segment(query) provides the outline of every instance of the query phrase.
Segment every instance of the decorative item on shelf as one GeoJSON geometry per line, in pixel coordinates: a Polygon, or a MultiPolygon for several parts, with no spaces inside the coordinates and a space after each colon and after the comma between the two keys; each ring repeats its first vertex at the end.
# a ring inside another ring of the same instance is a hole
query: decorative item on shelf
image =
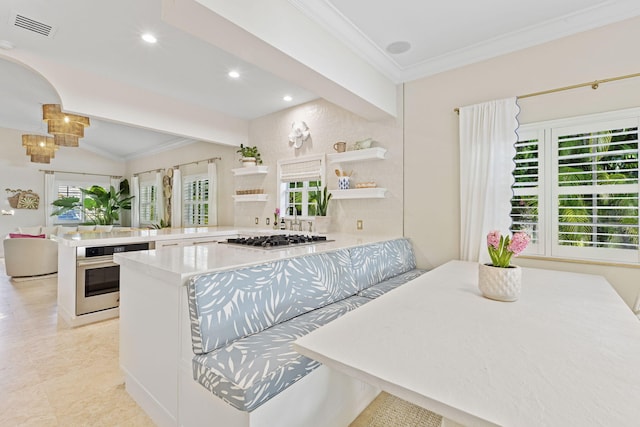
{"type": "Polygon", "coordinates": [[[6,191],[10,193],[14,193],[14,195],[7,198],[10,206],[15,209],[38,209],[39,205],[39,195],[34,192],[30,189],[28,190],[24,190],[18,189],[14,190],[7,188],[6,191]]]}
{"type": "Polygon", "coordinates": [[[274,212],[274,219],[273,228],[278,230],[279,226],[280,209],[276,208],[274,212]]]}
{"type": "Polygon", "coordinates": [[[303,142],[307,140],[310,136],[310,131],[308,125],[303,121],[293,121],[290,134],[288,135],[289,141],[293,146],[294,148],[298,149],[302,147],[303,142]]]}
{"type": "Polygon", "coordinates": [[[354,146],[354,150],[359,150],[371,148],[373,142],[372,138],[368,138],[363,140],[355,142],[354,146]]]}
{"type": "Polygon", "coordinates": [[[525,250],[531,238],[524,232],[516,232],[511,239],[509,236],[502,236],[498,230],[493,230],[487,236],[487,248],[493,264],[479,264],[478,286],[483,295],[487,298],[500,301],[517,301],[521,292],[521,282],[522,272],[521,268],[510,264],[512,256],[516,256],[525,250]]]}
{"type": "Polygon", "coordinates": [[[244,167],[250,167],[255,166],[262,163],[261,156],[257,147],[255,146],[244,146],[242,143],[237,151],[237,152],[241,154],[241,161],[244,167]]]}
{"type": "Polygon", "coordinates": [[[350,189],[350,177],[348,176],[342,176],[338,178],[338,189],[341,190],[346,190],[350,189]]]}
{"type": "Polygon", "coordinates": [[[376,182],[371,181],[369,182],[356,183],[355,186],[356,189],[361,188],[376,188],[377,186],[376,182]]]}
{"type": "Polygon", "coordinates": [[[315,199],[316,205],[315,228],[317,233],[326,233],[329,231],[331,219],[327,214],[329,202],[332,198],[332,194],[328,192],[326,185],[322,191],[316,186],[315,199]]]}
{"type": "Polygon", "coordinates": [[[119,213],[120,209],[131,210],[131,202],[134,196],[129,196],[129,187],[128,180],[124,179],[120,184],[119,191],[116,191],[112,185],[108,191],[102,187],[95,185],[87,189],[79,188],[85,197],[82,202],[78,197],[66,197],[60,198],[51,204],[57,208],[50,216],[58,216],[70,211],[82,211],[88,224],[113,225],[119,218],[119,213]]]}
{"type": "Polygon", "coordinates": [[[47,122],[48,129],[48,133],[54,135],[55,144],[59,146],[74,147],[79,147],[79,138],[84,137],[84,128],[90,126],[90,120],[88,117],[72,114],[62,112],[60,104],[44,104],[42,108],[43,112],[43,120],[47,122]]]}
{"type": "Polygon", "coordinates": [[[30,156],[31,162],[38,163],[50,163],[50,159],[55,158],[55,153],[59,148],[55,143],[54,138],[45,136],[28,134],[26,135],[22,135],[22,144],[26,149],[26,154],[30,156]]]}
{"type": "Polygon", "coordinates": [[[333,146],[334,150],[339,153],[345,152],[346,150],[346,142],[336,142],[333,146]]]}
{"type": "Polygon", "coordinates": [[[259,194],[264,194],[264,189],[260,188],[261,189],[256,189],[240,190],[236,190],[236,195],[240,195],[259,194]]]}

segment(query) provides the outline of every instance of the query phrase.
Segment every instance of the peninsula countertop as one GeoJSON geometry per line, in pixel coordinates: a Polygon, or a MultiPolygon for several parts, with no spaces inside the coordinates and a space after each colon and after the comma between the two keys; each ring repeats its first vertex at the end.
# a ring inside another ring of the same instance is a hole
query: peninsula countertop
{"type": "Polygon", "coordinates": [[[269,231],[268,229],[248,228],[242,228],[227,226],[220,226],[216,227],[167,228],[157,229],[140,229],[125,227],[119,228],[115,226],[111,232],[98,232],[94,231],[70,233],[53,237],[59,244],[70,247],[89,246],[100,246],[147,242],[213,237],[220,237],[229,236],[241,233],[252,233],[261,234],[269,231]]]}
{"type": "Polygon", "coordinates": [[[271,261],[309,254],[318,253],[396,238],[402,236],[372,236],[361,234],[354,235],[337,233],[327,235],[327,241],[304,245],[273,249],[266,249],[217,243],[179,247],[171,247],[153,250],[114,254],[114,261],[124,267],[132,268],[142,271],[151,276],[166,280],[170,278],[177,283],[183,283],[186,278],[192,275],[253,265],[271,261]]]}

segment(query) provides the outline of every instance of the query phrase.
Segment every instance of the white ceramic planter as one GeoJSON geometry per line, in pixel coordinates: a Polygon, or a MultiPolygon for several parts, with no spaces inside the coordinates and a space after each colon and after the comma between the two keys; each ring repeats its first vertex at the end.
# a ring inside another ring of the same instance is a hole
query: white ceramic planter
{"type": "Polygon", "coordinates": [[[481,264],[479,266],[478,285],[480,290],[485,297],[490,299],[510,302],[515,301],[519,298],[521,291],[521,283],[522,271],[519,266],[510,266],[506,268],[494,267],[493,265],[481,264]]]}
{"type": "Polygon", "coordinates": [[[329,232],[330,225],[331,221],[331,217],[329,216],[316,216],[315,219],[315,224],[314,224],[316,233],[320,233],[325,234],[329,232]]]}

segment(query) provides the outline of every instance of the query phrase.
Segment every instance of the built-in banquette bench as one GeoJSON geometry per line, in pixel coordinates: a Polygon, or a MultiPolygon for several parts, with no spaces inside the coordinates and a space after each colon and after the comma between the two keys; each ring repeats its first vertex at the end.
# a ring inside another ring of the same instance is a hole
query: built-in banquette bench
{"type": "Polygon", "coordinates": [[[417,268],[414,253],[410,242],[403,238],[328,252],[285,259],[231,271],[215,272],[192,277],[187,284],[193,349],[193,378],[213,394],[239,410],[251,412],[316,369],[320,363],[299,354],[292,349],[292,344],[296,339],[426,272],[417,268]]]}

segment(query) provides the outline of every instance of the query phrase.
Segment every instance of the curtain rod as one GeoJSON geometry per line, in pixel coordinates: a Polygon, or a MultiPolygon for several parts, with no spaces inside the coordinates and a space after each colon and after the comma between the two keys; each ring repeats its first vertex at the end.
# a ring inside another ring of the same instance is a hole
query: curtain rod
{"type": "Polygon", "coordinates": [[[216,160],[222,160],[222,158],[220,157],[212,157],[212,158],[196,161],[186,163],[175,165],[172,167],[175,169],[179,168],[180,166],[184,166],[192,164],[197,164],[205,161],[209,163],[216,160]]]}
{"type": "MultiPolygon", "coordinates": [[[[640,77],[640,73],[635,73],[633,74],[625,75],[621,76],[588,82],[542,91],[517,96],[517,99],[522,99],[532,97],[564,91],[589,86],[594,90],[598,89],[600,84],[609,82],[622,80],[631,78],[640,77]]],[[[459,108],[455,108],[454,112],[459,114],[459,108]]]]}
{"type": "Polygon", "coordinates": [[[63,173],[74,174],[83,175],[100,176],[113,178],[117,179],[121,179],[122,177],[123,176],[119,176],[104,174],[91,173],[79,172],[64,171],[56,170],[47,170],[39,169],[39,171],[46,173],[44,174],[63,173]]]}
{"type": "Polygon", "coordinates": [[[134,177],[143,174],[153,172],[161,172],[164,170],[161,168],[156,168],[158,169],[153,169],[140,172],[137,172],[131,175],[134,176],[134,177]]]}

